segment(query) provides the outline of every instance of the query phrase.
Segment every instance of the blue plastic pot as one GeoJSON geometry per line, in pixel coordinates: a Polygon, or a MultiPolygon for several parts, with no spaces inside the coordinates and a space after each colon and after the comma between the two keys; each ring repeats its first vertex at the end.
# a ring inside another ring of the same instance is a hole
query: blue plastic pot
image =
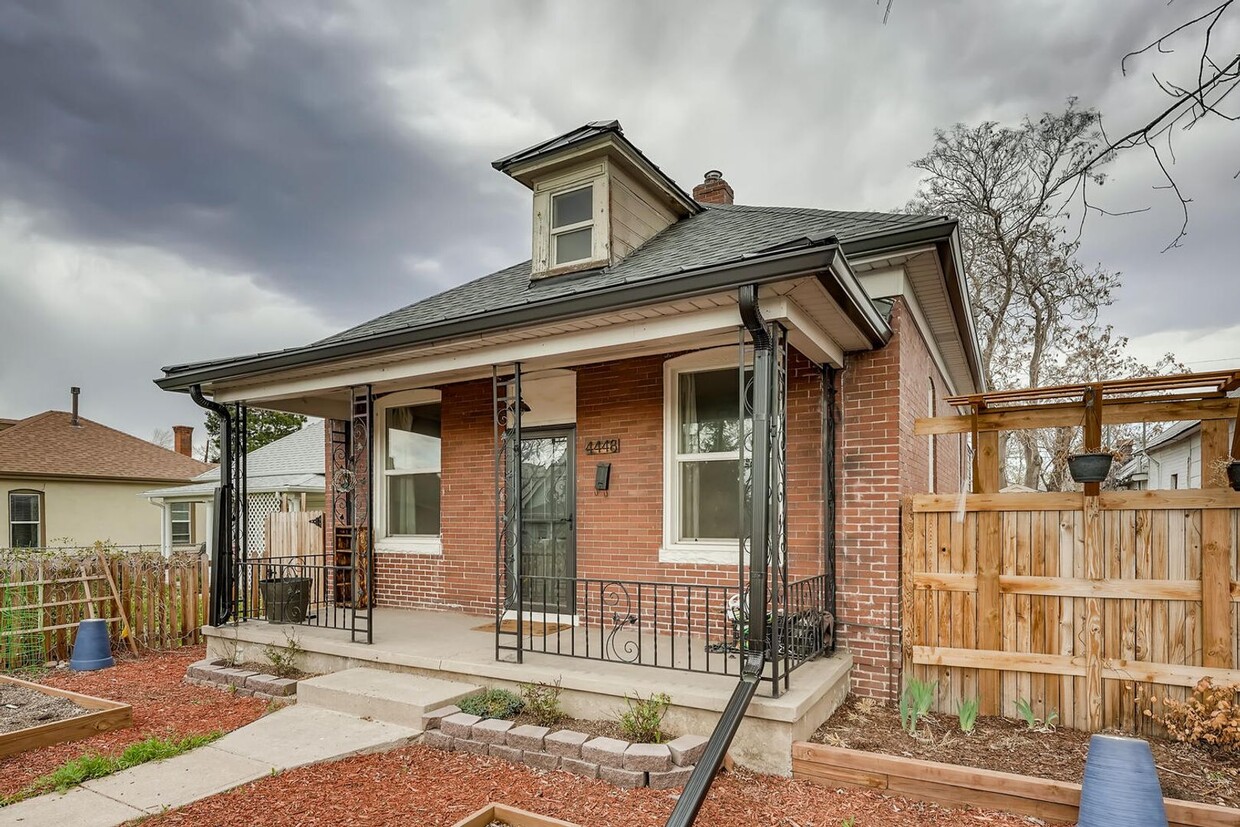
{"type": "Polygon", "coordinates": [[[1160,785],[1149,743],[1140,739],[1096,734],[1091,737],[1083,779],[1078,827],[1167,827],[1168,823],[1160,785]]]}
{"type": "Polygon", "coordinates": [[[79,623],[69,666],[73,671],[89,671],[107,668],[114,666],[106,620],[101,619],[87,619],[79,623]]]}

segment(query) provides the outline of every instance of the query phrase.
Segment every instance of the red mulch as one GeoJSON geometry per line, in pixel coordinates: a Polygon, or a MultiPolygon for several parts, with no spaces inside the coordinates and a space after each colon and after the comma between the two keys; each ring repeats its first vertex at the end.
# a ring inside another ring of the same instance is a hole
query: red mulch
{"type": "MultiPolygon", "coordinates": [[[[402,824],[435,827],[450,825],[489,803],[496,801],[590,827],[662,827],[679,791],[622,790],[602,782],[560,772],[542,772],[494,758],[446,752],[415,746],[384,754],[364,756],[289,771],[142,821],[143,827],[210,824],[219,827],[289,827],[402,824]]],[[[741,772],[722,775],[715,783],[696,823],[713,827],[837,827],[849,816],[865,827],[913,827],[917,825],[1028,825],[1029,821],[1014,815],[988,811],[953,809],[857,790],[830,790],[799,781],[741,772]]]]}
{"type": "Polygon", "coordinates": [[[119,754],[126,746],[153,736],[176,738],[236,729],[262,716],[268,707],[265,702],[207,688],[182,683],[188,665],[205,657],[205,646],[196,646],[165,653],[152,653],[139,658],[118,658],[115,668],[83,673],[58,670],[38,679],[40,683],[89,695],[129,703],[133,708],[133,726],[100,734],[84,740],[50,746],[0,759],[0,796],[11,795],[65,762],[88,753],[119,754]]]}

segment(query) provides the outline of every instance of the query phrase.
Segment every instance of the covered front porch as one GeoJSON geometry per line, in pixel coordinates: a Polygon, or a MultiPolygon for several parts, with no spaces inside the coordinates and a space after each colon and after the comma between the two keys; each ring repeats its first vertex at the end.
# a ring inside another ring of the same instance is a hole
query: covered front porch
{"type": "MultiPolygon", "coordinates": [[[[562,683],[565,713],[581,719],[610,718],[624,706],[624,695],[667,692],[673,697],[666,721],[670,732],[703,734],[712,731],[735,683],[741,656],[723,653],[714,656],[719,672],[677,671],[673,679],[663,668],[639,668],[623,662],[566,658],[536,650],[526,651],[522,663],[495,657],[495,634],[487,619],[456,612],[403,610],[382,607],[374,609],[372,644],[352,642],[348,629],[301,624],[274,624],[256,621],[205,628],[209,657],[263,662],[265,646],[285,646],[292,634],[304,652],[300,662],[305,670],[326,673],[362,666],[516,689],[524,682],[562,683]]],[[[830,716],[847,694],[851,658],[845,652],[807,662],[798,672],[790,689],[776,698],[759,694],[750,704],[730,751],[739,763],[758,771],[789,775],[792,741],[805,739],[830,716]]],[[[654,650],[655,635],[642,635],[646,653],[654,650]]],[[[577,626],[571,634],[579,641],[589,632],[577,626]]]]}

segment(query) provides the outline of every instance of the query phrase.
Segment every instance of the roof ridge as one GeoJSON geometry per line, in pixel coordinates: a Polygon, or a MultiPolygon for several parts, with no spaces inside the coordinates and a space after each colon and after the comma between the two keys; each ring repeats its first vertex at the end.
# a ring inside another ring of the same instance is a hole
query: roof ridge
{"type": "Polygon", "coordinates": [[[28,425],[41,420],[52,414],[65,412],[52,409],[17,420],[14,425],[11,425],[0,432],[0,439],[4,439],[10,434],[28,425]]]}
{"type": "Polygon", "coordinates": [[[706,210],[739,211],[791,212],[820,215],[849,216],[878,216],[901,217],[912,219],[936,219],[944,217],[931,213],[910,213],[882,210],[845,210],[793,205],[719,204],[703,204],[706,210]]]}

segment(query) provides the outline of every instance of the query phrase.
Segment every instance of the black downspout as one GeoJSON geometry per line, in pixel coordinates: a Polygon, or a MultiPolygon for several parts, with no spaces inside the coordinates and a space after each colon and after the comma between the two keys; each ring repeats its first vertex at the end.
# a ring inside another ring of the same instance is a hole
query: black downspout
{"type": "Polygon", "coordinates": [[[823,427],[824,453],[823,479],[824,487],[824,572],[827,576],[826,609],[831,618],[831,638],[829,642],[829,654],[834,654],[836,646],[835,622],[837,593],[836,574],[836,463],[837,417],[837,385],[838,369],[826,365],[823,375],[825,393],[823,427]]]}
{"type": "Polygon", "coordinates": [[[693,824],[762,677],[766,661],[767,633],[767,578],[769,562],[769,527],[772,381],[774,354],[774,343],[758,307],[757,285],[746,285],[738,290],[740,316],[752,339],[754,348],[753,383],[753,437],[751,458],[749,599],[744,661],[740,678],[695,768],[666,823],[667,827],[689,827],[693,824]]]}
{"type": "Polygon", "coordinates": [[[233,500],[231,483],[233,458],[231,454],[232,440],[232,422],[227,407],[203,396],[200,384],[189,387],[190,398],[201,407],[215,413],[221,422],[220,445],[220,484],[216,489],[214,498],[215,520],[211,553],[211,591],[208,609],[208,625],[219,626],[228,621],[233,610],[228,598],[232,590],[228,587],[232,570],[232,555],[230,545],[233,500]]]}

